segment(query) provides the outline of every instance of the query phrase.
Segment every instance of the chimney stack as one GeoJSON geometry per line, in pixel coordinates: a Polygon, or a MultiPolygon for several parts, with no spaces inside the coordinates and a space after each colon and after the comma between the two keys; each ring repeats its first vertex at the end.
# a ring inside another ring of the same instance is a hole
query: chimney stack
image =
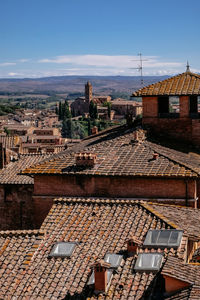
{"type": "Polygon", "coordinates": [[[159,156],[159,154],[155,152],[153,154],[153,160],[157,160],[159,156]]]}
{"type": "Polygon", "coordinates": [[[127,243],[127,251],[129,255],[133,255],[138,254],[138,251],[142,244],[141,241],[139,241],[136,237],[132,237],[130,238],[126,241],[127,243]]]}
{"type": "Polygon", "coordinates": [[[94,265],[91,266],[94,268],[94,275],[95,287],[95,291],[100,292],[106,292],[108,284],[108,276],[107,272],[108,270],[111,266],[111,264],[107,263],[103,260],[99,260],[101,261],[97,261],[94,265]]]}
{"type": "Polygon", "coordinates": [[[93,167],[95,165],[97,156],[95,155],[97,154],[89,153],[77,153],[76,155],[75,153],[76,165],[76,166],[83,167],[93,167]]]}

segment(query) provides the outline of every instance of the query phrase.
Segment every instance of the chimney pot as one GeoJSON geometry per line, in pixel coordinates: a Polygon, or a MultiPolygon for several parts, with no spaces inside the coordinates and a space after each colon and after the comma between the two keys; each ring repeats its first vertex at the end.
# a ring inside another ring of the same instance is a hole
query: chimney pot
{"type": "Polygon", "coordinates": [[[141,245],[141,241],[140,241],[135,237],[131,237],[133,238],[129,238],[126,242],[127,242],[127,250],[128,254],[130,254],[134,255],[138,253],[138,250],[141,245]]]}

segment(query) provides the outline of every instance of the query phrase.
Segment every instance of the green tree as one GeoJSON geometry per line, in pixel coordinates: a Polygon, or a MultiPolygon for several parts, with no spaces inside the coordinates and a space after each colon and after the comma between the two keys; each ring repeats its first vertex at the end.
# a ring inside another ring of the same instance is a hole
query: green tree
{"type": "Polygon", "coordinates": [[[96,104],[92,101],[90,101],[89,110],[89,112],[90,118],[94,120],[98,118],[97,104],[96,104]]]}

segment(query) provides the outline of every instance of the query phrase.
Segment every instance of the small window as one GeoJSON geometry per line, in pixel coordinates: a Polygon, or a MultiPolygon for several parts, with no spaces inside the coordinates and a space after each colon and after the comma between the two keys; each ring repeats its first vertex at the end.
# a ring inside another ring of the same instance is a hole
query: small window
{"type": "Polygon", "coordinates": [[[163,254],[159,253],[140,253],[138,256],[134,269],[138,272],[141,271],[143,272],[148,271],[153,272],[157,272],[160,270],[163,259],[163,254]]]}
{"type": "Polygon", "coordinates": [[[190,116],[193,118],[199,118],[200,108],[200,96],[198,96],[192,95],[191,97],[190,95],[189,102],[189,108],[190,116]]]}
{"type": "Polygon", "coordinates": [[[169,230],[165,229],[167,230],[149,230],[143,244],[145,246],[157,247],[168,248],[178,248],[181,242],[183,232],[179,230],[169,230]]]}
{"type": "Polygon", "coordinates": [[[179,117],[180,107],[179,97],[177,96],[162,96],[158,97],[158,109],[159,117],[164,118],[175,118],[179,117]]]}
{"type": "Polygon", "coordinates": [[[111,264],[111,268],[118,268],[121,262],[123,256],[122,255],[107,253],[104,258],[104,261],[111,264]]]}
{"type": "Polygon", "coordinates": [[[50,253],[49,257],[70,257],[72,254],[75,248],[76,244],[75,242],[59,242],[55,244],[52,249],[50,253]]]}

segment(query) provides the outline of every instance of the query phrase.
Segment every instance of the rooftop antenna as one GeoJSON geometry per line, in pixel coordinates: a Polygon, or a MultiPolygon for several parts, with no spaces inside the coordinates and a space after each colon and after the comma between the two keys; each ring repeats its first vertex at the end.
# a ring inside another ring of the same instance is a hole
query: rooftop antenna
{"type": "Polygon", "coordinates": [[[186,71],[186,72],[190,72],[190,66],[188,61],[187,60],[186,71]]]}
{"type": "Polygon", "coordinates": [[[139,59],[140,60],[131,60],[134,61],[139,61],[139,63],[138,67],[134,68],[129,68],[132,69],[138,69],[136,70],[140,71],[141,81],[141,85],[142,87],[144,83],[143,76],[143,62],[145,61],[149,61],[145,59],[142,59],[142,53],[138,53],[139,59]]]}

